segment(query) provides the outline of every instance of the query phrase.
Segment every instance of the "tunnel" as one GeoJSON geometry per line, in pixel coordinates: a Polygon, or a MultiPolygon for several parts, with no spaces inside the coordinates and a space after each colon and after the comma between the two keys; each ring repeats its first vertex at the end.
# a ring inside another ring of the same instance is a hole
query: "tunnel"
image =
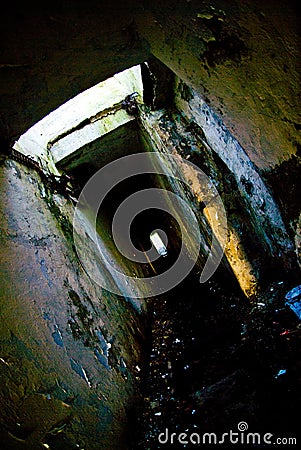
{"type": "Polygon", "coordinates": [[[43,449],[128,450],[202,447],[241,448],[296,445],[299,439],[300,369],[300,156],[299,57],[300,17],[295,2],[271,1],[198,2],[194,0],[110,3],[91,0],[87,2],[53,2],[47,5],[7,5],[0,20],[3,39],[0,114],[1,243],[0,292],[0,447],[4,449],[43,449]]]}

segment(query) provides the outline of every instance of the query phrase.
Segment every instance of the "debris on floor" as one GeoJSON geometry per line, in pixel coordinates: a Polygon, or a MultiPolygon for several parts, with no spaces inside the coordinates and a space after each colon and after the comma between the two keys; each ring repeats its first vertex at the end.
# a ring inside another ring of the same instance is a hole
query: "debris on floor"
{"type": "Polygon", "coordinates": [[[289,306],[292,310],[298,317],[301,321],[301,285],[299,285],[291,290],[285,295],[285,299],[287,300],[285,304],[289,306]]]}
{"type": "MultiPolygon", "coordinates": [[[[196,298],[192,277],[164,298],[151,299],[153,312],[152,341],[149,362],[149,372],[144,389],[145,401],[140,413],[138,449],[154,450],[163,448],[158,440],[158,436],[167,429],[172,433],[186,433],[227,432],[243,420],[248,423],[250,431],[259,431],[296,436],[299,426],[295,411],[300,403],[300,347],[301,328],[297,318],[285,304],[286,283],[274,282],[252,303],[217,280],[211,280],[203,287],[196,298]]],[[[182,449],[187,447],[174,442],[172,449],[182,449]]]]}

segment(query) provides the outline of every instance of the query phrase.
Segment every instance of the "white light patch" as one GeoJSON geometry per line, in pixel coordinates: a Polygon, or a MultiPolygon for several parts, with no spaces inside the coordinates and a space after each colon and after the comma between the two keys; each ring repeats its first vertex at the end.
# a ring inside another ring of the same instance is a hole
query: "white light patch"
{"type": "Polygon", "coordinates": [[[125,97],[136,92],[142,97],[143,95],[143,87],[140,64],[115,74],[115,75],[80,93],[50,113],[34,125],[21,136],[14,144],[13,148],[22,153],[30,155],[43,157],[48,161],[48,151],[53,155],[55,162],[59,161],[74,152],[78,149],[102,136],[128,121],[135,120],[130,116],[122,109],[117,111],[117,115],[108,116],[105,121],[99,120],[79,129],[76,128],[86,119],[90,119],[102,112],[108,110],[118,103],[125,99],[125,97]],[[55,145],[49,145],[49,143],[58,139],[55,145]]]}
{"type": "Polygon", "coordinates": [[[150,235],[150,238],[151,242],[154,246],[159,255],[164,257],[167,256],[167,249],[162,240],[160,236],[157,231],[153,231],[150,235]]]}

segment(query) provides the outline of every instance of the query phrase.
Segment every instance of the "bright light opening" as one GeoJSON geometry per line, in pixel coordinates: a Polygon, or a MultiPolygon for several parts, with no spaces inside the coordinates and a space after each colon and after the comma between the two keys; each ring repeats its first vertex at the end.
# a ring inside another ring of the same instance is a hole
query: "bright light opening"
{"type": "Polygon", "coordinates": [[[133,117],[120,107],[123,100],[128,96],[136,92],[142,99],[143,89],[140,64],[125,70],[79,94],[46,116],[24,133],[14,145],[14,149],[26,155],[37,157],[47,161],[52,160],[55,164],[78,149],[134,119],[133,117]]]}
{"type": "Polygon", "coordinates": [[[153,231],[150,235],[150,240],[151,242],[154,246],[159,255],[164,257],[167,256],[167,249],[160,236],[157,231],[153,231]]]}

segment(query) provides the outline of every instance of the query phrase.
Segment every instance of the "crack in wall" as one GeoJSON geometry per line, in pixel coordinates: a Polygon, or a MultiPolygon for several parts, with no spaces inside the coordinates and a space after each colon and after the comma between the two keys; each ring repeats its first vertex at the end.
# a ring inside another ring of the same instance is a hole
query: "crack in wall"
{"type": "Polygon", "coordinates": [[[97,114],[85,119],[82,121],[77,125],[72,128],[65,131],[47,143],[47,150],[50,151],[52,146],[60,140],[76,131],[80,130],[89,125],[99,120],[101,120],[110,115],[114,115],[118,110],[122,109],[122,107],[124,100],[121,101],[116,103],[110,107],[103,110],[97,113],[97,114]]]}

